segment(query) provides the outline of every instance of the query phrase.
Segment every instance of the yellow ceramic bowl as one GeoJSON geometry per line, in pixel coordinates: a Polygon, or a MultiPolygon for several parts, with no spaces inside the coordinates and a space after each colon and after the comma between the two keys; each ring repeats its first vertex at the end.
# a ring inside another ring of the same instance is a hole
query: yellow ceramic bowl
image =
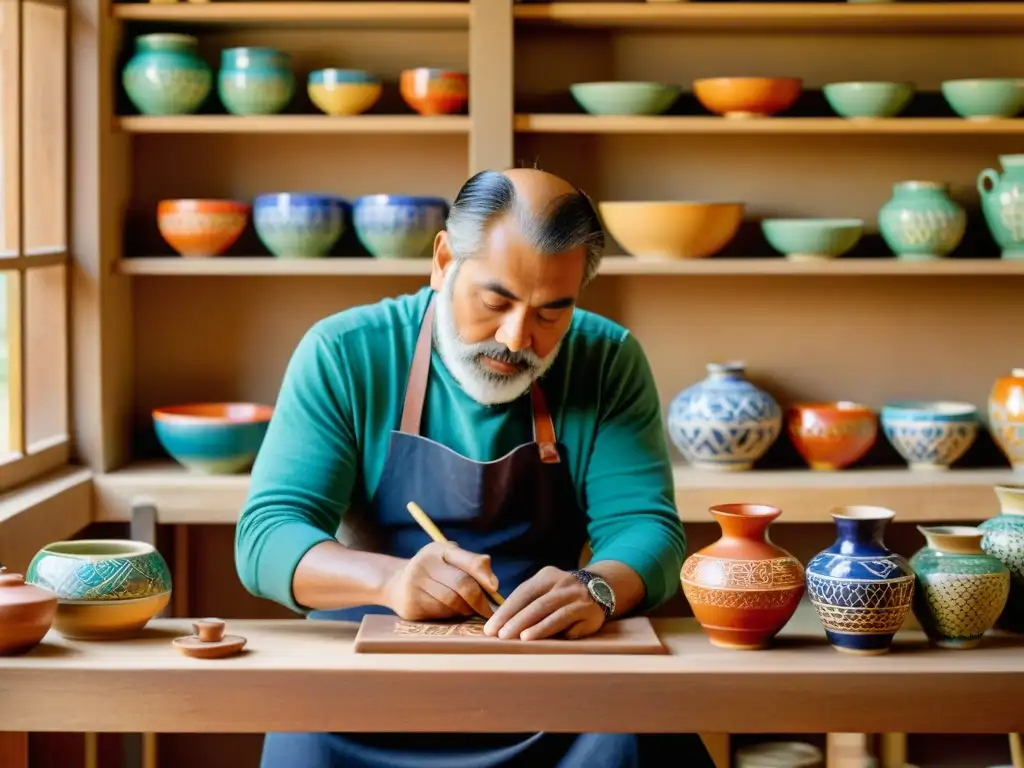
{"type": "Polygon", "coordinates": [[[598,207],[608,233],[631,255],[638,258],[663,259],[690,259],[708,257],[722,250],[735,236],[743,219],[745,207],[742,203],[665,202],[599,202],[598,207]]]}
{"type": "Polygon", "coordinates": [[[371,108],[379,99],[382,93],[382,84],[378,79],[367,73],[360,70],[325,69],[311,72],[307,84],[307,92],[314,105],[329,116],[348,116],[360,114],[371,108]]]}

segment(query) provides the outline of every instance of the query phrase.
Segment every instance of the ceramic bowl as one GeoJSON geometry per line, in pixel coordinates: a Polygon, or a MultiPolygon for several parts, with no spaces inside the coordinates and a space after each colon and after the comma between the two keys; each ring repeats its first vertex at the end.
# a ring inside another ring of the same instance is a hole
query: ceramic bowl
{"type": "Polygon", "coordinates": [[[135,52],[122,71],[122,83],[129,100],[142,115],[175,115],[194,114],[203,105],[212,89],[213,77],[211,68],[198,54],[198,39],[194,36],[175,33],[152,33],[135,37],[135,52]]]}
{"type": "Polygon", "coordinates": [[[741,77],[720,77],[693,80],[694,94],[700,103],[712,113],[730,118],[768,117],[788,109],[796,102],[802,91],[802,79],[796,78],[741,77]]]}
{"type": "Polygon", "coordinates": [[[745,208],[742,203],[684,202],[667,201],[645,202],[606,201],[598,204],[599,213],[609,234],[633,257],[648,259],[691,259],[708,257],[722,250],[735,236],[742,221],[745,208]]]}
{"type": "Polygon", "coordinates": [[[678,86],[649,82],[591,82],[571,84],[569,89],[572,96],[579,106],[589,114],[600,115],[656,115],[664,112],[671,107],[682,91],[678,86]]]}
{"type": "Polygon", "coordinates": [[[998,78],[988,79],[961,79],[944,81],[941,85],[942,94],[953,110],[962,117],[970,119],[1014,118],[1024,107],[1024,79],[998,78]]]}
{"type": "Polygon", "coordinates": [[[469,95],[468,86],[469,82],[468,75],[460,72],[431,68],[416,68],[403,71],[400,76],[400,94],[409,107],[422,115],[442,115],[459,113],[467,107],[469,95]]]}
{"type": "Polygon", "coordinates": [[[335,195],[295,193],[273,193],[258,196],[254,201],[253,214],[254,227],[260,240],[273,255],[279,258],[317,258],[326,256],[344,233],[352,205],[346,200],[335,195]]]}
{"type": "Polygon", "coordinates": [[[218,95],[225,108],[233,115],[267,115],[279,113],[287,107],[293,97],[295,84],[290,56],[275,49],[267,48],[231,48],[222,51],[220,69],[218,73],[218,95]]]}
{"type": "Polygon", "coordinates": [[[901,82],[877,81],[879,82],[844,82],[830,83],[823,86],[823,95],[831,107],[838,115],[848,118],[882,118],[893,117],[905,109],[914,95],[915,87],[913,83],[901,82]]]}
{"type": "Polygon", "coordinates": [[[767,219],[761,222],[762,231],[769,244],[776,250],[785,255],[787,259],[795,261],[816,261],[836,258],[848,252],[858,243],[863,233],[864,221],[859,219],[809,219],[767,219]]]}
{"type": "Polygon", "coordinates": [[[171,575],[165,560],[154,547],[144,542],[111,539],[66,541],[51,543],[40,550],[29,563],[25,581],[57,594],[58,605],[53,625],[57,632],[69,639],[108,640],[137,636],[147,623],[164,609],[169,601],[172,589],[171,575]]]}
{"type": "Polygon", "coordinates": [[[442,198],[435,197],[379,194],[359,197],[353,204],[353,225],[359,241],[374,257],[384,259],[417,258],[430,258],[433,253],[433,242],[438,232],[444,228],[448,212],[448,202],[442,198]]]}
{"type": "Polygon", "coordinates": [[[945,401],[905,401],[885,404],[881,412],[881,425],[886,438],[908,463],[911,470],[935,471],[946,470],[962,456],[974,442],[977,436],[980,422],[977,408],[969,403],[945,401]]]}
{"type": "Polygon", "coordinates": [[[874,411],[865,405],[847,401],[817,403],[798,403],[787,409],[786,422],[788,434],[795,448],[812,470],[829,471],[842,469],[859,461],[876,442],[878,431],[878,420],[874,411]]]}
{"type": "Polygon", "coordinates": [[[159,232],[163,238],[177,253],[186,258],[200,258],[220,255],[235,243],[246,227],[251,205],[239,201],[223,200],[179,199],[159,201],[157,208],[157,220],[159,232]]]}
{"type": "Polygon", "coordinates": [[[362,70],[340,69],[321,69],[310,73],[307,82],[307,92],[313,104],[326,114],[334,116],[358,115],[370,109],[379,99],[382,93],[382,83],[378,78],[362,70]]]}
{"type": "Polygon", "coordinates": [[[264,438],[273,410],[272,406],[250,403],[198,403],[155,408],[152,414],[156,435],[160,443],[170,456],[193,472],[210,475],[239,473],[248,470],[256,456],[264,438]]]}

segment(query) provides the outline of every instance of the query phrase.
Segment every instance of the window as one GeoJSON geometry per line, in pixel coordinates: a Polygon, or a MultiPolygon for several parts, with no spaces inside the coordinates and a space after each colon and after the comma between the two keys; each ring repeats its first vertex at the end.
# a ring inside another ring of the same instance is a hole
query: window
{"type": "Polygon", "coordinates": [[[68,106],[67,85],[68,23],[65,0],[0,0],[0,237],[0,491],[29,480],[68,462],[69,448],[68,252],[68,106]]]}

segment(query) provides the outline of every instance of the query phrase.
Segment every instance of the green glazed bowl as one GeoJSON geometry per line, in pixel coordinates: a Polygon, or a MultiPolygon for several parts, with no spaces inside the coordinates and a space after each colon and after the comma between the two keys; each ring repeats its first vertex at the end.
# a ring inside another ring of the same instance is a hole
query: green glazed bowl
{"type": "Polygon", "coordinates": [[[941,85],[943,95],[950,106],[957,114],[966,119],[990,119],[1015,117],[1024,107],[1024,80],[1009,78],[991,78],[989,79],[965,79],[944,81],[941,85]]]}
{"type": "Polygon", "coordinates": [[[843,255],[853,248],[863,235],[864,221],[860,219],[810,219],[767,219],[762,221],[761,227],[767,241],[776,250],[785,255],[787,259],[797,261],[812,261],[832,259],[843,255]]]}
{"type": "Polygon", "coordinates": [[[912,83],[880,81],[876,82],[848,82],[830,83],[823,86],[823,95],[833,110],[842,117],[851,118],[883,118],[892,117],[903,111],[912,98],[915,88],[912,83]]]}
{"type": "Polygon", "coordinates": [[[587,113],[597,115],[656,115],[665,112],[677,99],[681,92],[681,87],[651,82],[592,82],[570,84],[570,92],[577,104],[587,113]]]}

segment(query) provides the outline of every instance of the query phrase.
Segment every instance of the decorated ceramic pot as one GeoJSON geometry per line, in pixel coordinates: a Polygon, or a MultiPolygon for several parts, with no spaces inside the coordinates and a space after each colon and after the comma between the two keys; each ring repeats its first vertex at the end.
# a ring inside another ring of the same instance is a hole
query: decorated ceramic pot
{"type": "Polygon", "coordinates": [[[24,653],[38,645],[51,627],[56,613],[58,601],[56,594],[47,589],[26,583],[24,575],[5,572],[6,568],[0,565],[0,657],[24,653]]]}
{"type": "Polygon", "coordinates": [[[878,421],[875,412],[865,405],[846,401],[797,404],[787,410],[787,431],[794,446],[812,470],[827,471],[843,469],[855,463],[865,455],[877,439],[878,421]]]}
{"type": "Polygon", "coordinates": [[[230,200],[179,199],[159,201],[157,209],[157,220],[159,232],[165,241],[184,258],[204,258],[220,255],[235,243],[246,227],[250,207],[247,203],[230,200]]]}
{"type": "Polygon", "coordinates": [[[976,182],[981,197],[982,211],[991,235],[1002,250],[1002,259],[1024,259],[1024,154],[1002,155],[998,158],[1003,168],[1002,176],[995,169],[985,169],[980,172],[976,182]]]}
{"type": "Polygon", "coordinates": [[[248,470],[255,459],[266,433],[273,411],[272,406],[249,403],[198,403],[163,407],[155,409],[152,414],[155,432],[160,443],[172,458],[194,473],[212,475],[240,473],[248,470]]]}
{"type": "Polygon", "coordinates": [[[255,199],[253,210],[254,227],[259,238],[266,248],[278,258],[317,258],[326,256],[344,233],[352,204],[339,196],[318,194],[275,193],[260,195],[255,199]]]}
{"type": "Polygon", "coordinates": [[[990,432],[994,440],[1006,457],[1015,471],[1024,472],[1024,368],[1013,368],[1008,375],[996,379],[989,394],[987,406],[990,432]]]}
{"type": "Polygon", "coordinates": [[[287,107],[293,96],[295,84],[290,55],[274,49],[254,47],[242,47],[222,50],[221,65],[218,75],[218,95],[225,108],[233,115],[267,115],[280,113],[287,107]]]}
{"type": "Polygon", "coordinates": [[[792,617],[805,590],[804,568],[796,558],[770,541],[768,531],[770,524],[782,513],[778,507],[758,504],[724,504],[708,509],[722,529],[722,538],[686,558],[681,573],[682,590],[695,616],[714,645],[736,649],[764,649],[792,617]]]}
{"type": "Polygon", "coordinates": [[[966,452],[976,439],[980,422],[976,408],[968,403],[941,401],[907,401],[890,403],[883,406],[881,414],[882,429],[886,437],[896,450],[908,463],[909,469],[917,471],[945,471],[966,452]]]}
{"type": "Polygon", "coordinates": [[[194,113],[201,107],[211,90],[213,78],[211,68],[198,54],[198,40],[193,36],[170,33],[157,33],[139,36],[135,40],[135,52],[122,72],[122,82],[130,101],[143,115],[180,115],[194,113]]]}
{"type": "Polygon", "coordinates": [[[463,111],[468,103],[469,95],[469,79],[466,73],[424,67],[406,70],[401,73],[399,85],[402,98],[413,110],[425,116],[454,114],[463,111]]]}
{"type": "Polygon", "coordinates": [[[966,230],[967,217],[964,208],[948,196],[948,185],[930,181],[905,181],[894,184],[892,197],[879,210],[879,227],[882,236],[888,246],[898,258],[906,260],[931,260],[948,256],[960,243],[966,230]]]}
{"type": "Polygon", "coordinates": [[[448,212],[448,202],[441,198],[420,196],[379,194],[360,197],[353,204],[353,225],[359,241],[374,257],[383,259],[430,258],[433,253],[433,242],[438,232],[444,228],[448,212]]]}
{"type": "Polygon", "coordinates": [[[137,636],[149,621],[164,610],[169,601],[172,588],[170,571],[164,559],[154,547],[143,542],[127,540],[79,540],[54,542],[41,549],[31,560],[25,581],[55,593],[59,601],[53,627],[66,638],[85,640],[110,640],[137,636]]]}
{"type": "Polygon", "coordinates": [[[688,462],[697,468],[719,470],[748,470],[771,446],[780,435],[782,424],[782,411],[774,399],[745,378],[745,364],[739,362],[706,364],[707,377],[680,392],[670,403],[667,419],[667,430],[672,441],[688,462]]]}
{"type": "Polygon", "coordinates": [[[994,488],[1001,507],[999,514],[981,523],[977,528],[984,534],[980,546],[986,553],[999,559],[1010,571],[1010,591],[1006,607],[995,625],[1006,631],[1024,634],[1024,486],[999,485],[994,488]]]}
{"type": "Polygon", "coordinates": [[[884,542],[885,529],[895,515],[891,510],[868,506],[846,506],[833,509],[831,514],[836,526],[837,537],[834,543],[811,559],[806,568],[807,592],[831,644],[839,651],[858,654],[880,654],[889,650],[894,636],[910,613],[915,581],[914,573],[906,559],[888,549],[884,542]]]}
{"type": "Polygon", "coordinates": [[[378,78],[362,70],[330,69],[321,69],[310,73],[307,80],[307,91],[312,103],[327,115],[336,116],[344,116],[361,114],[371,108],[379,99],[382,93],[382,83],[378,78]]]}
{"type": "Polygon", "coordinates": [[[1010,587],[1009,569],[997,558],[985,553],[981,546],[984,533],[976,527],[962,526],[917,526],[926,539],[926,545],[911,557],[910,564],[917,578],[913,608],[915,616],[930,640],[938,646],[957,649],[978,647],[985,632],[993,628],[1007,604],[1010,587]]]}

